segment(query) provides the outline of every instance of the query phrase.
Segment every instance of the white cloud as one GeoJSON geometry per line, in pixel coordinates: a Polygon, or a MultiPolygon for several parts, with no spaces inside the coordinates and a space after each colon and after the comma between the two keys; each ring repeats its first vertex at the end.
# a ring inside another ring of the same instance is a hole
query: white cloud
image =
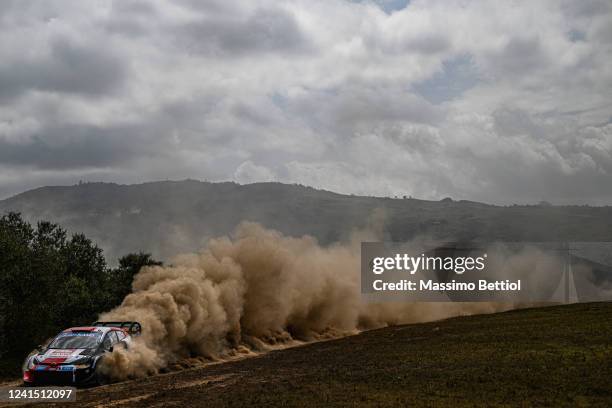
{"type": "Polygon", "coordinates": [[[76,182],[85,175],[128,182],[159,178],[193,177],[214,180],[235,179],[243,182],[267,179],[304,183],[349,193],[390,195],[407,194],[429,198],[449,196],[494,202],[539,201],[609,203],[612,198],[612,146],[610,130],[612,97],[612,8],[608,1],[560,2],[417,1],[271,0],[237,1],[103,1],[94,3],[56,0],[31,2],[7,1],[0,3],[0,99],[0,164],[13,179],[0,178],[0,193],[6,195],[37,184],[76,182]]]}
{"type": "Polygon", "coordinates": [[[238,182],[246,184],[250,183],[259,182],[274,181],[275,177],[273,173],[267,168],[263,166],[259,166],[250,161],[245,161],[239,165],[234,174],[233,179],[238,182]]]}

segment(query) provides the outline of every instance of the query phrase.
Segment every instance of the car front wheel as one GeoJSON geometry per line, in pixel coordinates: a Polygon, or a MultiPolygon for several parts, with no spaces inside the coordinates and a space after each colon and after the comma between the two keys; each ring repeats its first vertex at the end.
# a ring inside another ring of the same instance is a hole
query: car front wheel
{"type": "Polygon", "coordinates": [[[109,377],[105,374],[100,371],[100,368],[103,358],[102,356],[96,363],[95,365],[93,377],[93,382],[94,384],[99,386],[108,384],[110,381],[109,377]]]}

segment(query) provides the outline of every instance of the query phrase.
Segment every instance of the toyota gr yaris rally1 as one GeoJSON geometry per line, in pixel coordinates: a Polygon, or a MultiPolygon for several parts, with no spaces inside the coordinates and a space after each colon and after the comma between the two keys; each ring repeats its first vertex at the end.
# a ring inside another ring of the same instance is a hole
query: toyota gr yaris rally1
{"type": "Polygon", "coordinates": [[[104,374],[100,372],[99,367],[106,353],[111,352],[118,347],[129,348],[132,341],[132,335],[140,334],[140,324],[136,322],[97,322],[90,326],[68,328],[60,333],[44,347],[40,347],[26,359],[23,368],[23,381],[25,385],[52,384],[103,384],[107,382],[104,374]]]}

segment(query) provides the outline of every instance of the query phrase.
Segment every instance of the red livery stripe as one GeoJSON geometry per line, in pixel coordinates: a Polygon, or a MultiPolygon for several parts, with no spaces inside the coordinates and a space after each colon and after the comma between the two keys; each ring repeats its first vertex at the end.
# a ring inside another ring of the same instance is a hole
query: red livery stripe
{"type": "Polygon", "coordinates": [[[66,361],[67,357],[62,357],[60,358],[46,358],[43,362],[43,364],[60,364],[66,361]]]}

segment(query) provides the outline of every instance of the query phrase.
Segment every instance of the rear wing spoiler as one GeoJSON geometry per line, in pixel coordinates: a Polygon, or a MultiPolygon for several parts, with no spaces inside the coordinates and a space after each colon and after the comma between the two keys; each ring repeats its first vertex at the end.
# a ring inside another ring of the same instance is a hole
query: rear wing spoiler
{"type": "Polygon", "coordinates": [[[106,327],[115,327],[120,328],[126,330],[130,334],[136,336],[140,335],[142,330],[142,326],[139,322],[131,321],[97,321],[93,323],[93,326],[106,327]]]}

